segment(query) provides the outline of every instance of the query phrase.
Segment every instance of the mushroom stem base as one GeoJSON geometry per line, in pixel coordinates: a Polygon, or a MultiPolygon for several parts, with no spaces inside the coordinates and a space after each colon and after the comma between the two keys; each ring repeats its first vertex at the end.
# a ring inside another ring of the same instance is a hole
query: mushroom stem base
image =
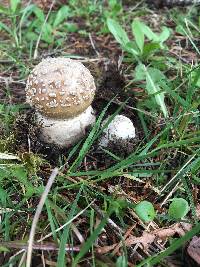
{"type": "Polygon", "coordinates": [[[93,124],[94,124],[96,118],[95,117],[93,108],[90,105],[84,112],[73,118],[67,119],[58,119],[48,118],[39,113],[36,114],[37,123],[42,126],[41,127],[41,137],[40,135],[41,140],[47,143],[54,144],[58,146],[63,148],[65,147],[69,147],[80,140],[85,134],[86,128],[87,127],[93,124]]]}

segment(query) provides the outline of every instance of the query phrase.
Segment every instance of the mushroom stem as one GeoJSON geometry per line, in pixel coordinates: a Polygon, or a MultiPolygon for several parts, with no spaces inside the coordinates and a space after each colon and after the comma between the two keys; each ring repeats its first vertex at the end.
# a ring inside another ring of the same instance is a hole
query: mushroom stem
{"type": "Polygon", "coordinates": [[[82,138],[84,135],[87,127],[95,123],[95,117],[93,108],[90,105],[86,110],[77,116],[76,116],[72,118],[64,119],[60,119],[48,118],[38,112],[36,114],[36,118],[37,122],[41,125],[41,138],[44,142],[54,144],[60,147],[68,147],[72,145],[82,138]]]}

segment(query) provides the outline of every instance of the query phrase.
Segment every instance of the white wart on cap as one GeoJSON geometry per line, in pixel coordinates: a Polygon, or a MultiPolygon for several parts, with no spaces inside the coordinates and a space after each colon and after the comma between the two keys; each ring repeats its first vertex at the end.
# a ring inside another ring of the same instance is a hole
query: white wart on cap
{"type": "Polygon", "coordinates": [[[90,105],[94,97],[95,91],[95,85],[94,80],[89,70],[80,62],[67,58],[57,57],[59,58],[49,58],[45,59],[34,68],[28,78],[26,88],[27,101],[30,105],[35,107],[40,113],[48,117],[57,118],[67,118],[74,117],[87,109],[90,105]]]}
{"type": "MultiPolygon", "coordinates": [[[[116,115],[114,118],[107,127],[107,128],[104,129],[103,134],[100,140],[99,145],[99,146],[103,147],[107,147],[109,144],[109,142],[117,143],[119,141],[128,141],[134,138],[135,138],[136,134],[135,133],[135,128],[131,120],[125,116],[121,115],[116,115]]],[[[105,124],[109,118],[108,118],[101,124],[105,125],[105,124]]]]}
{"type": "Polygon", "coordinates": [[[68,147],[80,139],[85,133],[86,127],[94,123],[95,119],[94,112],[91,106],[90,106],[93,100],[96,88],[93,77],[90,72],[81,62],[67,58],[57,57],[59,58],[49,58],[45,59],[34,68],[28,78],[25,91],[26,91],[26,100],[31,106],[35,108],[38,122],[42,127],[41,130],[41,138],[46,142],[55,144],[64,147],[68,147]]]}

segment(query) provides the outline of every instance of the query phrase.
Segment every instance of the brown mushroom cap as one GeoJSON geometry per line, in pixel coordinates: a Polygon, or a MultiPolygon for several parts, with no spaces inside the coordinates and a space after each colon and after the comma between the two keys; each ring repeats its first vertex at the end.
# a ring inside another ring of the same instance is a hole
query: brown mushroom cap
{"type": "Polygon", "coordinates": [[[68,118],[76,116],[87,109],[90,105],[94,97],[95,89],[96,89],[93,77],[88,69],[80,62],[67,58],[57,57],[59,58],[49,58],[45,59],[34,68],[28,78],[26,88],[26,98],[28,103],[33,106],[42,114],[48,117],[55,118],[68,118]]]}

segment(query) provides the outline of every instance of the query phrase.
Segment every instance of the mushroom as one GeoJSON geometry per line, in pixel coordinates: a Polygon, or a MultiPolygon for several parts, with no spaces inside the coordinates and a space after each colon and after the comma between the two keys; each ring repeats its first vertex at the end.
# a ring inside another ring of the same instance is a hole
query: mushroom
{"type": "Polygon", "coordinates": [[[96,89],[93,77],[88,69],[81,62],[67,58],[57,57],[59,58],[48,58],[41,61],[32,71],[28,78],[25,91],[26,91],[26,101],[36,109],[36,117],[37,123],[41,125],[41,139],[47,143],[52,143],[62,147],[68,147],[78,141],[84,136],[86,128],[87,127],[95,122],[95,118],[94,111],[91,105],[96,89]]]}
{"type": "MultiPolygon", "coordinates": [[[[120,141],[129,141],[134,138],[135,138],[136,134],[135,133],[135,128],[131,120],[125,116],[121,115],[116,115],[113,120],[109,123],[108,127],[107,127],[103,130],[103,134],[100,140],[99,145],[101,147],[107,147],[111,141],[113,143],[117,143],[120,141]]],[[[109,118],[107,118],[107,119],[103,121],[102,125],[105,125],[109,118]]]]}

